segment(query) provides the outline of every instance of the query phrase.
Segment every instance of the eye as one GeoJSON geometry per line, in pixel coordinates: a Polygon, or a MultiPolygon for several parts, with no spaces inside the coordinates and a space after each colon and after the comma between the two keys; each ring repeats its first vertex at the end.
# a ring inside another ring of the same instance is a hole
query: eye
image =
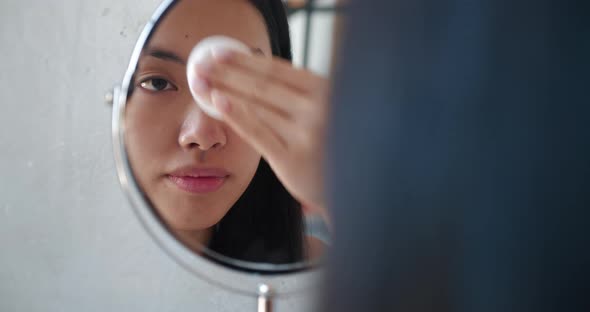
{"type": "Polygon", "coordinates": [[[172,90],[176,90],[176,87],[166,80],[167,79],[153,77],[155,78],[148,78],[140,82],[140,86],[145,89],[151,91],[156,92],[161,91],[172,90]]]}

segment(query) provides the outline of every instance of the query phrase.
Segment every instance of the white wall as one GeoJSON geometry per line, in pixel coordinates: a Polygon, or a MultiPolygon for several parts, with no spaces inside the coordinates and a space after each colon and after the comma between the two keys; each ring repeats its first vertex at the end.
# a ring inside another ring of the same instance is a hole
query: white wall
{"type": "MultiPolygon", "coordinates": [[[[117,183],[110,140],[110,108],[103,104],[103,94],[113,83],[121,79],[134,43],[141,29],[159,1],[153,0],[99,0],[90,1],[2,0],[0,6],[0,143],[0,311],[255,311],[255,298],[237,296],[191,276],[163,253],[147,235],[134,216],[117,183]]],[[[313,306],[313,298],[300,297],[278,302],[277,311],[310,311],[313,306]]]]}

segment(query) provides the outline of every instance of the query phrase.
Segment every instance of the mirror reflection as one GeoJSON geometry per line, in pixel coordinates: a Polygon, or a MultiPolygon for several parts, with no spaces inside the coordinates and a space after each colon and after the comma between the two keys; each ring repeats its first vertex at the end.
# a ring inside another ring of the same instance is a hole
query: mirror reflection
{"type": "Polygon", "coordinates": [[[254,263],[293,264],[320,259],[330,244],[331,225],[325,202],[323,184],[323,164],[329,80],[310,71],[292,66],[291,41],[284,4],[279,0],[185,0],[175,2],[158,23],[144,46],[131,82],[125,110],[125,144],[134,177],[153,209],[176,238],[198,254],[218,255],[254,263]],[[208,61],[186,66],[190,53],[199,42],[212,36],[224,36],[241,42],[249,48],[250,54],[222,48],[215,50],[208,61]],[[204,112],[190,90],[186,72],[194,71],[196,78],[190,86],[222,115],[215,118],[204,112]]]}

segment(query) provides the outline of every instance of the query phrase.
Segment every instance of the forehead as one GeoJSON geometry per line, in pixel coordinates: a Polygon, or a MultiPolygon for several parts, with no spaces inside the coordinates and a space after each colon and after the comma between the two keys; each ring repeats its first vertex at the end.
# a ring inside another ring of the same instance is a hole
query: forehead
{"type": "Polygon", "coordinates": [[[214,35],[225,35],[239,40],[252,47],[260,48],[267,55],[271,54],[270,44],[264,20],[262,16],[254,6],[247,0],[183,0],[178,2],[161,20],[150,39],[148,46],[163,48],[176,52],[181,58],[186,59],[191,50],[198,42],[206,37],[214,35]]]}

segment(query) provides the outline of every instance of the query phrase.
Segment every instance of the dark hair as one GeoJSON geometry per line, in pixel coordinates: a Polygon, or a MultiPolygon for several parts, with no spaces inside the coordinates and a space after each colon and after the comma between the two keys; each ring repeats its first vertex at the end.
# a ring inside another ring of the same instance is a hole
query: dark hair
{"type": "MultiPolygon", "coordinates": [[[[303,260],[304,254],[303,241],[303,219],[301,206],[284,187],[265,160],[261,159],[255,175],[246,190],[229,211],[216,226],[208,247],[212,250],[225,256],[240,260],[281,264],[291,263],[303,260]]],[[[248,0],[260,12],[265,21],[272,49],[272,54],[292,62],[292,56],[288,22],[284,5],[281,0],[248,0]]]]}

